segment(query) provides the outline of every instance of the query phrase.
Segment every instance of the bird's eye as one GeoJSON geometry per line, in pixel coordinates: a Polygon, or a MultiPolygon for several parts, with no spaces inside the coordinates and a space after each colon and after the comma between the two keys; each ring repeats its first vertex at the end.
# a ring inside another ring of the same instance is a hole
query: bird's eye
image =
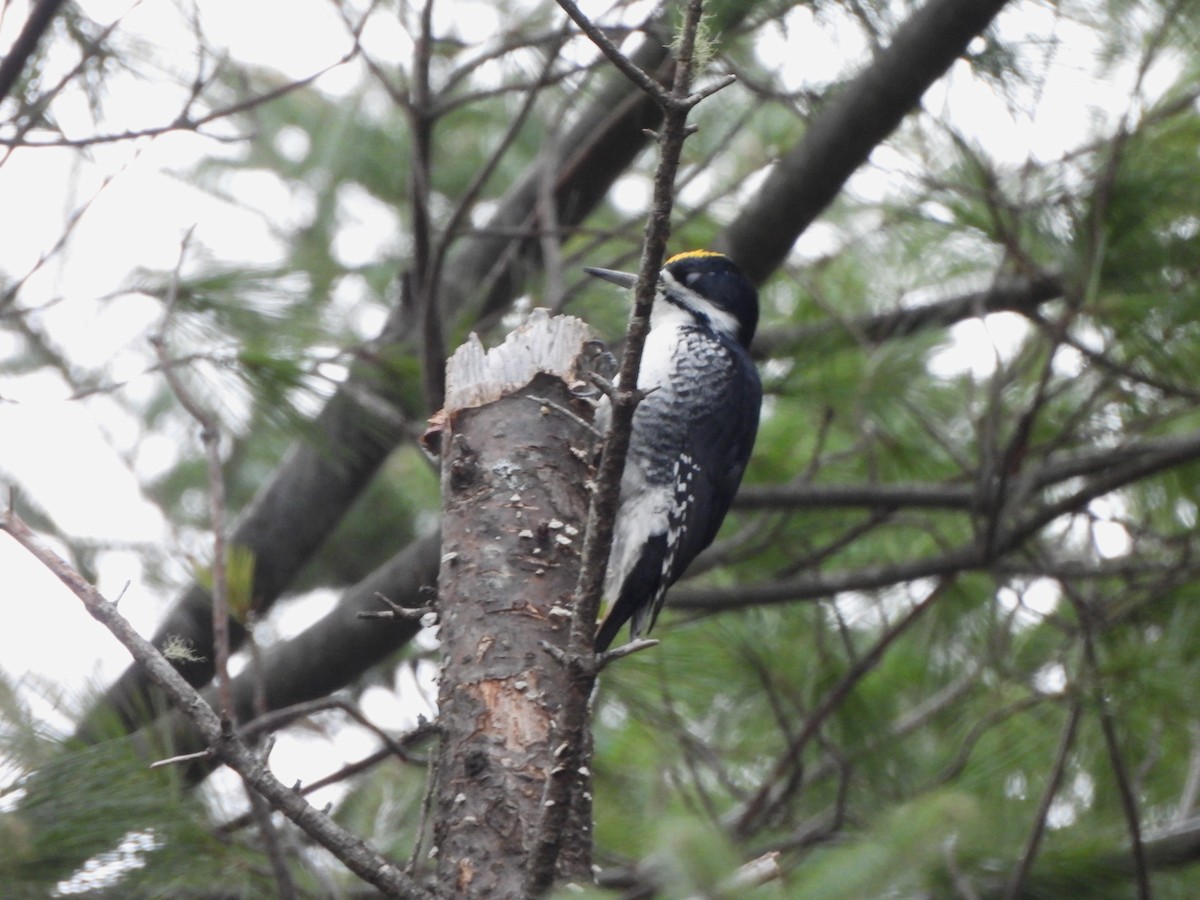
{"type": "Polygon", "coordinates": [[[685,282],[689,285],[693,285],[701,279],[702,274],[698,272],[691,272],[685,276],[685,282]]]}

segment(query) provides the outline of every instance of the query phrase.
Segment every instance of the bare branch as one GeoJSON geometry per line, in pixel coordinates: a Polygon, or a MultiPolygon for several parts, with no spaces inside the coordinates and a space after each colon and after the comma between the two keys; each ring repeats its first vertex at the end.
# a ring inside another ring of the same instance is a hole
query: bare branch
{"type": "Polygon", "coordinates": [[[796,769],[804,751],[826,720],[864,676],[876,667],[890,646],[920,619],[954,583],[952,579],[943,579],[897,623],[886,630],[868,652],[855,661],[844,675],[825,694],[805,720],[803,728],[790,742],[754,796],[731,816],[731,825],[736,834],[743,837],[753,834],[772,815],[772,811],[785,799],[788,788],[798,786],[788,773],[796,769]]]}
{"type": "Polygon", "coordinates": [[[771,510],[837,508],[862,508],[877,509],[922,508],[949,509],[969,511],[977,507],[975,486],[964,484],[915,483],[863,484],[815,484],[747,485],[740,490],[734,501],[735,508],[743,510],[771,510]]]}
{"type": "MultiPolygon", "coordinates": [[[[410,753],[410,747],[427,739],[437,731],[437,725],[429,723],[423,723],[398,738],[389,738],[381,729],[375,733],[385,735],[385,745],[358,760],[347,764],[325,776],[304,784],[298,783],[292,787],[300,796],[307,796],[331,785],[340,783],[372,769],[389,758],[397,757],[409,764],[432,764],[437,754],[430,754],[428,760],[423,760],[410,753]]],[[[261,728],[258,720],[250,722],[238,735],[247,735],[281,727],[284,723],[279,723],[279,719],[289,720],[308,713],[293,713],[297,708],[310,706],[309,704],[299,704],[295,707],[278,711],[264,718],[261,728]]],[[[217,830],[221,833],[230,833],[246,827],[254,821],[251,813],[245,813],[220,825],[217,830]]],[[[318,701],[310,705],[311,709],[324,708],[342,708],[336,703],[318,701]]],[[[378,727],[371,725],[372,731],[378,727]]]]}
{"type": "Polygon", "coordinates": [[[1069,581],[1059,583],[1074,608],[1079,622],[1084,661],[1091,680],[1091,689],[1114,778],[1116,782],[1129,836],[1132,861],[1139,900],[1150,900],[1152,894],[1136,796],[1120,746],[1111,702],[1100,680],[1102,676],[1094,633],[1097,623],[1093,606],[1069,581]]]}
{"type": "Polygon", "coordinates": [[[207,464],[210,522],[213,535],[213,556],[211,565],[212,585],[211,598],[215,661],[220,714],[228,729],[233,726],[235,715],[228,671],[230,649],[226,546],[225,533],[225,494],[220,445],[220,432],[214,417],[203,408],[184,384],[170,358],[167,350],[166,333],[177,300],[181,271],[187,252],[191,231],[182,240],[178,261],[171,280],[160,328],[150,339],[166,380],[179,403],[199,426],[207,464]]]}
{"type": "Polygon", "coordinates": [[[998,559],[1013,551],[1055,519],[1084,508],[1092,500],[1157,473],[1200,459],[1200,432],[1129,443],[1113,449],[1079,451],[1051,461],[1024,475],[1021,483],[1014,487],[1007,504],[1015,515],[999,529],[991,546],[974,541],[933,556],[890,564],[867,566],[840,572],[808,572],[794,578],[765,583],[738,586],[737,590],[679,587],[669,596],[671,608],[716,611],[755,605],[817,599],[850,590],[868,590],[922,578],[942,576],[961,571],[994,565],[998,559]],[[1057,499],[1039,505],[1030,502],[1030,492],[1075,478],[1081,478],[1083,483],[1057,499]]]}
{"type": "Polygon", "coordinates": [[[272,810],[262,796],[248,784],[245,784],[246,792],[250,804],[251,812],[262,839],[265,853],[269,862],[276,886],[277,896],[282,900],[294,900],[300,896],[297,890],[288,862],[288,856],[279,833],[272,818],[272,810]]]}
{"type": "Polygon", "coordinates": [[[1023,889],[1038,853],[1045,830],[1051,805],[1061,785],[1082,713],[1082,704],[1077,700],[1072,703],[1060,738],[1058,750],[1036,812],[1034,822],[1025,847],[1017,866],[1013,872],[1004,894],[1005,900],[1018,900],[1022,895],[1023,889]]]}
{"type": "Polygon", "coordinates": [[[1063,279],[1056,274],[1044,273],[1034,277],[998,277],[987,288],[940,300],[881,313],[874,313],[841,322],[826,321],[811,325],[788,328],[778,327],[756,335],[753,350],[757,356],[774,357],[794,354],[799,348],[811,353],[813,348],[824,349],[839,346],[837,339],[848,336],[862,343],[877,344],[905,337],[934,328],[946,328],[961,321],[1003,311],[1033,315],[1042,304],[1062,296],[1065,289],[1063,279]]]}
{"type": "Polygon", "coordinates": [[[633,61],[623,54],[617,46],[611,42],[602,29],[585,16],[572,0],[557,0],[558,4],[612,63],[621,72],[635,85],[653,99],[661,107],[666,108],[672,101],[673,92],[668,92],[651,76],[636,65],[633,61]]]}
{"type": "Polygon", "coordinates": [[[0,101],[8,96],[28,61],[36,51],[37,47],[62,4],[62,0],[38,0],[31,11],[21,31],[7,53],[0,61],[0,101]]]}
{"type": "Polygon", "coordinates": [[[27,141],[22,135],[15,138],[0,137],[0,146],[15,147],[86,147],[159,136],[178,131],[191,131],[202,134],[201,129],[207,125],[271,102],[310,85],[326,73],[345,64],[354,58],[358,51],[355,46],[340,58],[305,77],[216,109],[199,116],[191,116],[185,108],[173,121],[162,125],[78,138],[61,138],[49,140],[27,141]]]}
{"type": "Polygon", "coordinates": [[[889,45],[810,122],[802,140],[775,165],[755,197],[717,243],[719,248],[729,253],[753,280],[761,282],[785,259],[796,239],[836,196],[847,179],[918,103],[927,88],[941,77],[1006,4],[1007,0],[929,0],[897,30],[889,45]]]}
{"type": "Polygon", "coordinates": [[[2,520],[2,528],[37,559],[81,600],[89,613],[102,624],[121,642],[153,681],[192,722],[218,757],[258,791],[273,807],[284,814],[314,840],[335,855],[348,869],[389,896],[407,898],[423,898],[427,896],[414,882],[362,840],[307,803],[295,792],[278,781],[250,750],[224,727],[222,720],[149,641],[142,637],[114,606],[68,564],[42,543],[16,514],[7,511],[2,520]]]}

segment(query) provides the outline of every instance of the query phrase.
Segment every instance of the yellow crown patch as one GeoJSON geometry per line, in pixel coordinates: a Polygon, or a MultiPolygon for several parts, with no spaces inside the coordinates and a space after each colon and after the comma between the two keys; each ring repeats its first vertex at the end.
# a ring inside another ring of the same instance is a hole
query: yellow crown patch
{"type": "Polygon", "coordinates": [[[707,250],[692,250],[679,253],[667,259],[664,265],[668,265],[684,259],[695,258],[703,258],[722,257],[725,255],[718,252],[707,250]]]}

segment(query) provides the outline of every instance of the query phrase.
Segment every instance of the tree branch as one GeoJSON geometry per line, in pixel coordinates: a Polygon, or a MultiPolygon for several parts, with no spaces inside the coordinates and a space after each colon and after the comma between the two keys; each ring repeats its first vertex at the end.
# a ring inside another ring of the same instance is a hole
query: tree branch
{"type": "Polygon", "coordinates": [[[762,282],[783,262],[795,241],[835,197],[845,182],[918,103],[925,90],[942,76],[1006,4],[1006,0],[929,0],[896,31],[890,44],[810,122],[802,140],[775,165],[758,192],[717,243],[717,247],[732,256],[753,281],[762,282]]]}
{"type": "Polygon", "coordinates": [[[757,356],[766,358],[792,355],[799,349],[812,353],[813,348],[825,349],[843,346],[847,338],[870,344],[879,344],[936,328],[947,328],[961,321],[1003,311],[1010,311],[1032,316],[1040,306],[1063,295],[1065,287],[1062,277],[1052,273],[1042,273],[1036,276],[999,277],[985,289],[906,308],[861,316],[845,321],[823,321],[816,324],[790,327],[780,326],[760,333],[754,341],[753,350],[757,356]]]}
{"type": "Polygon", "coordinates": [[[785,799],[788,789],[796,787],[796,780],[788,776],[789,771],[797,768],[804,750],[815,736],[831,713],[841,704],[863,677],[877,666],[890,646],[905,633],[927,612],[954,582],[950,579],[943,579],[901,619],[885,631],[866,653],[854,662],[843,676],[828,690],[805,720],[804,725],[777,760],[770,775],[764,778],[758,791],[731,818],[734,834],[744,838],[755,832],[771,815],[774,808],[785,799]]]}
{"type": "Polygon", "coordinates": [[[388,896],[408,898],[423,898],[427,896],[414,882],[359,838],[310,805],[294,791],[281,783],[251,751],[225,728],[220,718],[153,645],[139,634],[117,609],[67,563],[42,544],[15,513],[8,509],[2,517],[2,528],[36,558],[80,599],[89,613],[102,624],[123,644],[146,674],[195,725],[215,755],[236,772],[276,809],[285,815],[314,840],[335,855],[347,868],[388,896]]]}
{"type": "Polygon", "coordinates": [[[664,89],[656,80],[640,68],[611,42],[603,30],[586,17],[572,0],[557,0],[558,4],[619,71],[623,74],[640,90],[649,96],[662,108],[667,108],[671,101],[673,94],[664,89]]]}
{"type": "Polygon", "coordinates": [[[1127,827],[1138,900],[1150,900],[1152,895],[1135,788],[1131,783],[1116,731],[1116,724],[1110,700],[1101,680],[1102,674],[1096,644],[1095,630],[1097,623],[1093,606],[1071,583],[1060,582],[1061,587],[1073,606],[1080,628],[1084,662],[1087,668],[1093,701],[1095,705],[1127,827]]]}
{"type": "Polygon", "coordinates": [[[1061,785],[1082,713],[1082,704],[1077,700],[1071,704],[1059,741],[1059,745],[1051,771],[1039,803],[1032,828],[1027,840],[1026,846],[1007,886],[1004,896],[1006,900],[1018,900],[1022,895],[1023,889],[1039,850],[1051,805],[1061,785]]]}
{"type": "Polygon", "coordinates": [[[863,484],[809,484],[749,485],[742,487],[734,500],[734,507],[739,510],[752,511],[845,508],[889,509],[908,508],[927,508],[969,511],[978,507],[974,485],[929,483],[867,483],[863,484]]]}
{"type": "Polygon", "coordinates": [[[9,51],[0,61],[0,102],[8,97],[30,58],[35,54],[38,45],[49,27],[62,4],[62,0],[38,0],[9,51]]]}
{"type": "Polygon", "coordinates": [[[229,679],[228,664],[230,654],[227,556],[226,552],[225,489],[220,449],[220,432],[215,417],[203,408],[184,384],[167,350],[167,330],[177,300],[180,275],[185,260],[190,237],[190,231],[181,244],[178,261],[170,282],[163,316],[158,332],[151,337],[150,341],[172,394],[199,427],[207,466],[210,522],[213,538],[211,569],[212,587],[212,619],[215,673],[217,681],[218,709],[226,729],[231,728],[235,720],[229,679]]]}
{"type": "Polygon", "coordinates": [[[819,599],[852,590],[871,590],[903,582],[991,566],[1057,518],[1084,508],[1089,501],[1168,469],[1200,460],[1200,431],[1183,435],[1133,442],[1114,449],[1080,451],[1046,463],[1019,478],[1008,498],[1008,506],[1023,509],[1030,504],[1029,492],[1083,476],[1084,482],[1066,495],[1015,517],[1007,526],[1000,526],[991,546],[974,541],[938,555],[891,564],[867,566],[840,572],[809,572],[797,577],[763,584],[740,585],[734,592],[727,588],[677,587],[668,600],[672,608],[710,611],[734,609],[749,606],[819,599]]]}
{"type": "MultiPolygon", "coordinates": [[[[350,683],[391,654],[421,629],[416,620],[395,620],[385,623],[360,618],[357,613],[378,608],[377,594],[402,598],[411,609],[425,603],[421,590],[436,583],[440,553],[440,533],[436,532],[415,541],[342,595],[336,607],[293,639],[270,646],[264,653],[259,673],[247,669],[232,679],[233,706],[239,720],[248,721],[255,718],[253,697],[257,682],[261,682],[269,711],[281,710],[317,700],[350,683]]],[[[203,738],[186,718],[176,712],[154,726],[170,733],[170,745],[182,754],[204,748],[203,738]]],[[[188,780],[197,781],[207,776],[213,767],[211,761],[199,760],[187,769],[188,780]]]]}

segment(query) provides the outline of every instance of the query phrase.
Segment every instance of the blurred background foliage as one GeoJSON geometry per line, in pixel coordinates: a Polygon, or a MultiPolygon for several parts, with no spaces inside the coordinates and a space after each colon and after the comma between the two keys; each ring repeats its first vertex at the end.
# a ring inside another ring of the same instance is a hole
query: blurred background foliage
{"type": "MultiPolygon", "coordinates": [[[[745,492],[780,490],[737,511],[659,625],[660,646],[606,670],[596,704],[596,861],[664,897],[1132,897],[1131,797],[1156,897],[1193,897],[1196,851],[1169,853],[1170,835],[1199,833],[1200,718],[1197,714],[1197,448],[1084,497],[1084,489],[1198,433],[1200,337],[1200,50],[1194,2],[1015,1],[859,171],[764,286],[758,355],[769,397],[745,492]],[[904,313],[1025,277],[1059,281],[1054,298],[894,333],[868,331],[872,316],[904,313]],[[822,486],[960,488],[966,502],[804,500],[822,486]],[[729,887],[739,865],[775,850],[783,874],[764,886],[729,887]],[[1082,83],[1085,114],[1062,121],[1061,97],[1082,83]],[[1053,512],[1010,546],[994,543],[1045,511],[1053,512]],[[1018,894],[1005,894],[1023,860],[1031,865],[1018,894]]],[[[70,5],[26,73],[21,95],[0,107],[9,144],[53,142],[70,90],[86,95],[98,135],[120,130],[127,90],[161,80],[204,110],[233,109],[197,131],[209,137],[174,178],[260,223],[265,246],[239,255],[190,238],[178,269],[137,268],[117,292],[87,299],[102,311],[132,297],[151,300],[144,333],[164,329],[188,385],[227,429],[226,476],[230,513],[243,511],[295,441],[320,441],[311,422],[349,373],[386,350],[397,405],[409,416],[403,440],[255,635],[269,649],[296,631],[282,621],[304,603],[322,604],[437,527],[438,478],[413,443],[431,409],[420,385],[424,351],[409,278],[416,241],[413,178],[427,176],[429,236],[446,242],[449,280],[459,240],[487,235],[491,215],[523,175],[558,158],[573,117],[614,76],[580,38],[561,43],[561,15],[551,3],[440,3],[430,64],[431,104],[412,111],[420,8],[391,1],[334,5],[349,34],[377,29],[394,38],[386,53],[364,39],[336,91],[233,54],[204,32],[205,8],[179,4],[207,55],[206,82],[194,89],[188,69],[84,4],[70,5]],[[503,154],[492,160],[554,47],[562,54],[503,154]],[[433,151],[427,171],[413,173],[414,115],[424,115],[433,151]],[[49,60],[57,53],[83,60],[62,87],[49,60]],[[461,23],[474,16],[497,25],[486,38],[461,23]]],[[[4,896],[265,896],[274,883],[253,828],[221,828],[245,803],[227,779],[194,791],[173,770],[144,767],[170,750],[127,738],[77,747],[39,719],[29,697],[70,721],[86,704],[27,674],[10,672],[0,688],[4,785],[0,873],[4,896]]],[[[673,249],[715,245],[789,148],[918,6],[905,0],[715,3],[710,76],[733,71],[740,81],[698,107],[680,178],[673,249]]],[[[78,362],[16,270],[0,272],[3,394],[30,374],[49,374],[102,418],[115,406],[138,426],[122,452],[170,529],[161,542],[136,548],[141,584],[166,606],[203,564],[208,526],[206,467],[194,430],[145,349],[141,374],[117,376],[109,359],[78,362]],[[138,454],[156,438],[174,449],[149,475],[138,454]]],[[[655,159],[644,150],[582,224],[544,238],[541,262],[505,315],[479,318],[482,285],[443,315],[448,350],[473,330],[494,344],[530,306],[548,302],[616,341],[628,312],[618,295],[581,275],[582,265],[633,266],[655,159]]],[[[341,779],[332,795],[339,818],[397,859],[407,859],[422,828],[428,742],[406,763],[390,757],[341,779]]],[[[338,697],[364,706],[372,691],[395,695],[386,729],[397,734],[428,712],[437,645],[429,635],[403,646],[338,697]]],[[[310,781],[380,743],[337,709],[314,713],[289,730],[331,762],[310,781]]],[[[348,876],[283,828],[301,896],[355,895],[348,876]]],[[[86,574],[112,546],[70,534],[30,498],[33,523],[56,538],[86,574]]],[[[619,34],[653,15],[643,4],[617,3],[602,16],[619,34]]],[[[173,137],[169,133],[124,141],[144,148],[173,137]]],[[[104,149],[73,137],[84,159],[104,149]]]]}

